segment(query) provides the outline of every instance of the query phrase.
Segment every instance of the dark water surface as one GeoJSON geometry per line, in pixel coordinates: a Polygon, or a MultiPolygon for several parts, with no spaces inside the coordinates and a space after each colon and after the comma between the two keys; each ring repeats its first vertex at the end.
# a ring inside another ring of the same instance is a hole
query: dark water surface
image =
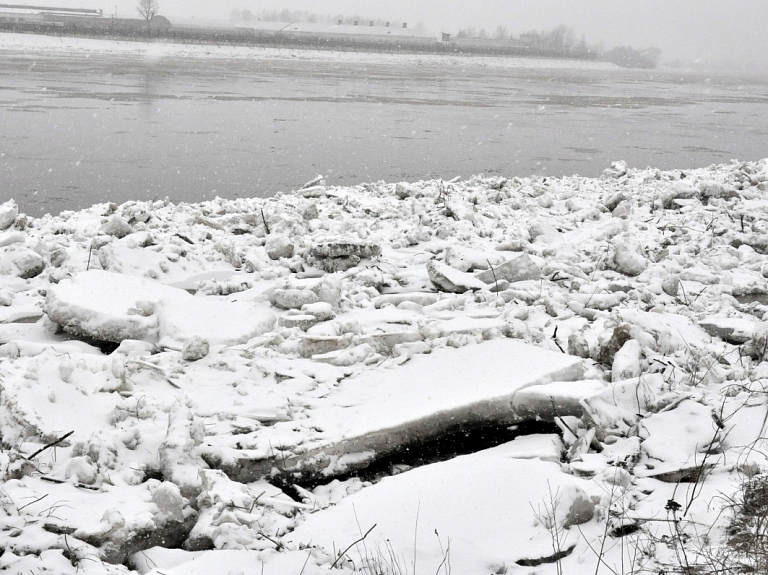
{"type": "Polygon", "coordinates": [[[85,207],[97,202],[168,197],[177,202],[223,197],[266,196],[296,188],[321,173],[330,185],[348,185],[377,180],[395,181],[474,175],[597,175],[615,159],[625,159],[632,167],[693,168],[734,159],[753,160],[768,156],[768,78],[736,76],[715,76],[668,71],[627,71],[574,63],[572,68],[501,68],[392,61],[371,64],[293,59],[265,61],[179,58],[149,59],[138,56],[3,53],[0,59],[0,202],[12,196],[30,216],[85,207]]]}

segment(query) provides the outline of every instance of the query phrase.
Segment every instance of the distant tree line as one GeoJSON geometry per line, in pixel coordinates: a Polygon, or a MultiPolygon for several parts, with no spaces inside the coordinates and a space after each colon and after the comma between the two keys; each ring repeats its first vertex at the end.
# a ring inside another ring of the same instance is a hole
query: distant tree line
{"type": "Polygon", "coordinates": [[[600,52],[598,47],[588,45],[584,36],[578,37],[572,28],[563,25],[549,31],[525,31],[516,38],[510,33],[506,27],[500,25],[491,32],[483,28],[478,30],[473,27],[461,29],[457,35],[457,39],[467,41],[474,39],[495,41],[501,44],[508,43],[515,43],[524,45],[530,48],[532,53],[560,55],[568,57],[575,57],[594,56],[600,52]]]}
{"type": "Polygon", "coordinates": [[[661,56],[661,51],[656,48],[637,49],[630,46],[623,46],[614,48],[608,51],[603,51],[599,45],[589,45],[583,35],[579,37],[572,28],[563,25],[548,31],[529,31],[521,33],[517,39],[510,34],[506,27],[500,25],[490,32],[483,28],[478,30],[474,27],[462,28],[457,35],[457,39],[468,40],[472,39],[497,41],[501,44],[505,43],[518,42],[529,47],[534,53],[543,53],[554,54],[570,57],[598,56],[602,60],[614,63],[620,66],[632,68],[655,68],[659,63],[661,56]]]}
{"type": "Polygon", "coordinates": [[[538,48],[542,48],[569,53],[579,53],[589,51],[599,52],[599,48],[595,46],[589,47],[583,34],[579,39],[576,33],[572,28],[562,25],[550,31],[529,31],[521,34],[521,38],[531,45],[538,48]]]}

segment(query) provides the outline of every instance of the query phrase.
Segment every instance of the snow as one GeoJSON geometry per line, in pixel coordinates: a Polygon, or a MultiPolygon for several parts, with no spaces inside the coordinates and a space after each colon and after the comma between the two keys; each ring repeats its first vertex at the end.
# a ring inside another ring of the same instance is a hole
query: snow
{"type": "MultiPolygon", "coordinates": [[[[288,551],[280,553],[268,551],[261,552],[226,550],[204,553],[194,553],[179,551],[172,553],[156,548],[136,559],[140,562],[138,572],[142,575],[209,575],[213,574],[232,575],[260,575],[264,573],[303,573],[307,575],[318,575],[328,572],[328,564],[324,563],[318,564],[318,559],[312,550],[302,551],[288,551]],[[159,564],[163,567],[153,567],[159,564]]],[[[345,575],[351,573],[346,568],[334,571],[340,575],[345,575]]],[[[319,561],[327,561],[327,556],[321,556],[319,561]]]]}
{"type": "MultiPolygon", "coordinates": [[[[681,541],[695,562],[702,548],[728,552],[725,530],[735,509],[726,504],[746,478],[765,474],[766,350],[768,159],[665,172],[615,163],[599,178],[475,177],[450,181],[376,182],[347,188],[327,187],[320,177],[305,189],[271,198],[218,199],[195,205],[159,201],[96,205],[80,211],[31,219],[7,199],[0,208],[0,566],[12,572],[185,574],[367,572],[365,562],[396,562],[403,572],[545,574],[608,571],[678,572],[681,541]],[[520,435],[499,445],[488,437],[458,457],[442,443],[472,431],[498,435],[505,429],[520,435]],[[550,426],[526,436],[526,426],[535,420],[550,426]],[[435,452],[408,457],[426,444],[435,452]]],[[[285,58],[285,52],[208,46],[179,46],[0,34],[0,49],[107,51],[165,56],[285,58]]],[[[486,59],[479,66],[555,66],[550,62],[486,59]]],[[[295,57],[372,59],[392,56],[291,52],[295,57]]],[[[442,57],[406,56],[420,63],[442,57]]]]}
{"type": "MultiPolygon", "coordinates": [[[[53,37],[24,34],[2,33],[0,37],[0,50],[11,51],[25,51],[79,54],[86,57],[91,54],[106,54],[143,56],[150,59],[165,58],[212,58],[232,60],[255,58],[269,60],[300,59],[313,61],[318,60],[322,61],[343,59],[348,62],[373,63],[383,61],[390,62],[394,60],[420,65],[437,63],[450,66],[465,66],[469,64],[491,68],[529,68],[568,69],[581,68],[598,70],[614,68],[612,63],[531,58],[482,57],[458,57],[446,55],[404,54],[380,54],[357,52],[339,52],[320,50],[283,49],[262,47],[242,47],[238,46],[178,44],[159,42],[136,42],[67,37],[53,37]]],[[[311,193],[308,188],[304,193],[311,193]]]]}
{"type": "MultiPolygon", "coordinates": [[[[0,204],[0,230],[5,230],[13,224],[18,214],[18,206],[12,199],[0,204]]],[[[4,245],[2,241],[0,241],[0,245],[4,245]]],[[[3,234],[4,237],[7,234],[3,234]]]]}
{"type": "Polygon", "coordinates": [[[507,446],[497,448],[416,469],[384,480],[349,497],[334,507],[311,515],[292,532],[287,540],[294,544],[315,545],[327,550],[343,550],[375,525],[368,538],[348,551],[349,563],[360,566],[373,563],[380,554],[388,559],[390,547],[401,566],[409,572],[414,569],[437,574],[444,557],[449,554],[451,570],[458,573],[496,573],[505,568],[514,568],[517,560],[553,554],[545,527],[536,520],[534,510],[549,501],[550,491],[562,495],[560,503],[563,509],[569,508],[568,488],[573,486],[593,495],[599,494],[596,484],[560,473],[558,463],[520,459],[506,454],[507,446]],[[517,506],[508,504],[511,497],[527,503],[517,506]]]}
{"type": "MultiPolygon", "coordinates": [[[[354,188],[315,187],[311,201],[301,194],[180,206],[164,202],[131,203],[33,219],[4,231],[5,248],[31,250],[43,261],[43,269],[32,277],[3,276],[0,421],[7,450],[2,458],[7,517],[44,517],[22,528],[3,559],[9,567],[60,566],[63,531],[82,554],[132,566],[140,572],[320,572],[339,559],[335,568],[348,573],[384,549],[404,565],[435,571],[444,559],[458,572],[527,572],[524,565],[554,554],[548,526],[584,522],[561,532],[568,572],[594,572],[595,560],[587,544],[599,542],[615,505],[628,505],[641,488],[647,497],[637,513],[675,497],[665,482],[694,475],[704,462],[712,478],[692,516],[714,521],[710,503],[717,493],[737,488],[727,462],[746,457],[761,465],[761,450],[741,451],[760,434],[762,396],[738,390],[762,388],[762,304],[740,304],[731,293],[768,294],[763,254],[744,244],[740,225],[725,217],[709,237],[694,231],[669,236],[679,222],[712,221],[714,210],[736,211],[766,179],[766,161],[687,171],[688,188],[695,190],[684,210],[655,207],[679,174],[628,169],[619,179],[474,179],[450,183],[451,213],[434,202],[446,185],[426,181],[402,186],[380,183],[354,188]],[[425,440],[483,425],[515,424],[532,418],[555,422],[562,434],[522,436],[494,448],[420,467],[394,466],[399,473],[371,482],[343,476],[425,440]],[[696,181],[713,182],[742,193],[697,204],[696,181]],[[280,490],[291,473],[318,486],[294,501],[280,490]],[[243,223],[262,210],[282,252],[271,258],[263,225],[243,223]],[[631,208],[626,219],[607,209],[619,189],[631,208]],[[642,266],[627,267],[618,245],[643,258],[642,266]],[[342,558],[337,555],[375,523],[376,528],[342,558]],[[108,356],[92,344],[107,340],[118,348],[108,356]],[[19,554],[21,540],[38,555],[36,561],[19,554]],[[289,221],[280,215],[294,210],[311,218],[289,221]],[[669,274],[685,279],[661,289],[669,274]],[[187,551],[151,548],[164,542],[187,551]],[[742,173],[758,182],[744,190],[742,173]]],[[[605,559],[620,565],[622,556],[613,548],[605,559]]],[[[127,572],[127,566],[101,564],[106,571],[127,572]]],[[[3,252],[3,266],[15,261],[13,252],[3,252]]]]}

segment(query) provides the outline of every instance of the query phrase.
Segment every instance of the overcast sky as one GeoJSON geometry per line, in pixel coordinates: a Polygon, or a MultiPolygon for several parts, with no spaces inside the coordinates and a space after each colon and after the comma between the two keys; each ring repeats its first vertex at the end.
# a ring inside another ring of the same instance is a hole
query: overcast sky
{"type": "MultiPolygon", "coordinates": [[[[655,46],[661,48],[665,59],[701,60],[705,63],[730,63],[765,69],[768,65],[768,0],[430,0],[160,0],[160,12],[171,20],[188,17],[227,20],[233,9],[249,9],[255,13],[265,9],[297,9],[332,15],[341,14],[366,18],[381,18],[395,22],[407,21],[412,26],[421,21],[432,32],[454,32],[463,27],[485,28],[490,32],[501,24],[514,34],[533,29],[551,29],[562,24],[572,27],[579,35],[584,34],[590,44],[603,43],[605,47],[628,44],[638,47],[655,46]]],[[[136,0],[15,0],[19,3],[103,8],[104,13],[135,16],[136,0]]]]}

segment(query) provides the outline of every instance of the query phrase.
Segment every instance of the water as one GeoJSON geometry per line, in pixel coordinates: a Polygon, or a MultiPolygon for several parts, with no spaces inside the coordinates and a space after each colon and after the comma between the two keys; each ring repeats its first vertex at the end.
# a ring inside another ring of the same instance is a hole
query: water
{"type": "Polygon", "coordinates": [[[191,202],[220,197],[267,196],[294,189],[321,173],[332,186],[382,180],[391,182],[473,175],[597,175],[615,159],[624,159],[633,167],[693,168],[734,159],[753,160],[768,156],[768,78],[699,75],[668,71],[631,71],[574,63],[570,69],[492,67],[388,62],[365,64],[339,61],[183,59],[147,59],[133,55],[29,55],[4,53],[0,71],[0,197],[13,197],[30,216],[86,207],[96,202],[162,198],[191,202]]]}

